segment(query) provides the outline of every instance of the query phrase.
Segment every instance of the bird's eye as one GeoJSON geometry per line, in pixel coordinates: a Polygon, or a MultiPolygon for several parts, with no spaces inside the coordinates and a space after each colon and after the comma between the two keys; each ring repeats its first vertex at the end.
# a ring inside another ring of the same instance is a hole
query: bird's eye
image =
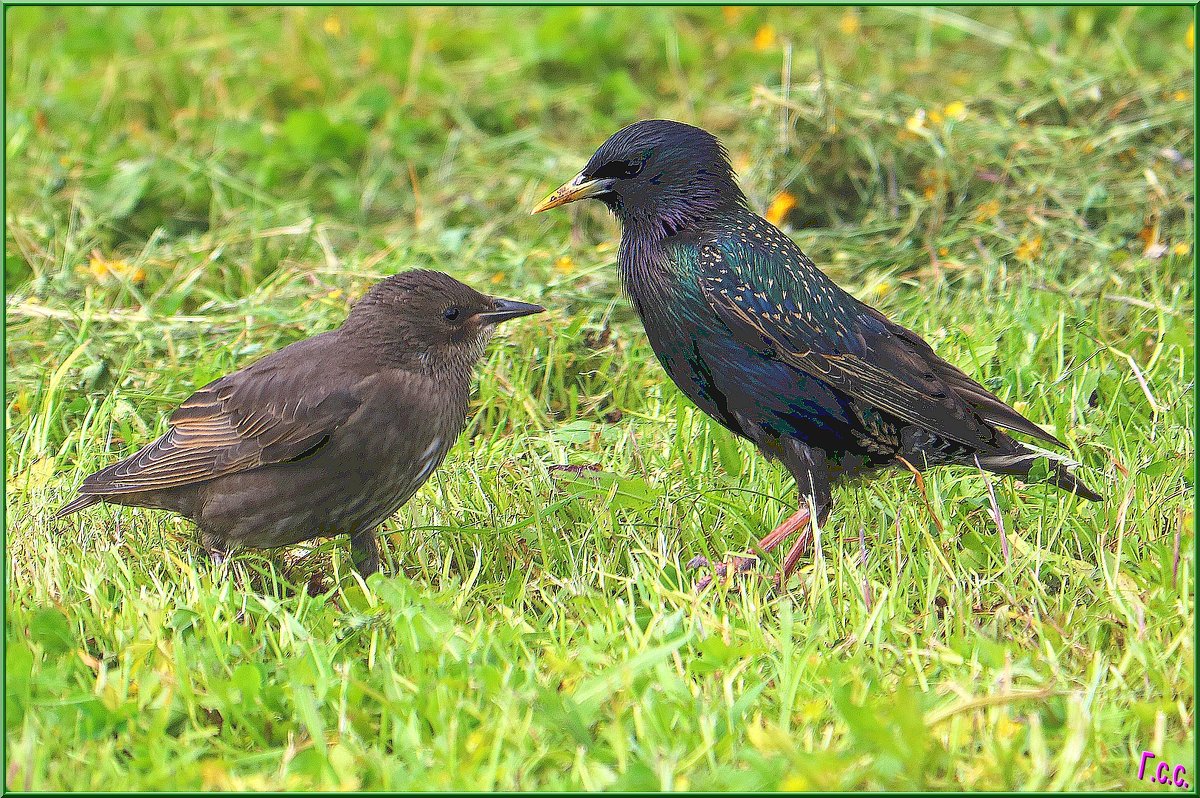
{"type": "Polygon", "coordinates": [[[605,163],[589,176],[593,179],[625,179],[633,177],[640,173],[644,166],[645,161],[635,162],[616,160],[605,163]]]}
{"type": "Polygon", "coordinates": [[[459,308],[453,306],[448,308],[443,312],[443,316],[446,321],[453,322],[459,318],[460,314],[459,308]]]}

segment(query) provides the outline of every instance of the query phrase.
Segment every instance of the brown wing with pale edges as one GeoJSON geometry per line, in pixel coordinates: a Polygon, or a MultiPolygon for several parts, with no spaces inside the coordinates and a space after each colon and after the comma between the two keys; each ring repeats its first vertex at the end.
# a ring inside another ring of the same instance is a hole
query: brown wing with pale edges
{"type": "Polygon", "coordinates": [[[80,494],[102,495],[163,489],[196,483],[266,465],[294,460],[317,451],[360,404],[357,379],[320,372],[317,360],[303,357],[305,352],[288,350],[288,359],[272,356],[201,388],[170,416],[170,431],[128,458],[87,477],[80,488],[80,494]]]}

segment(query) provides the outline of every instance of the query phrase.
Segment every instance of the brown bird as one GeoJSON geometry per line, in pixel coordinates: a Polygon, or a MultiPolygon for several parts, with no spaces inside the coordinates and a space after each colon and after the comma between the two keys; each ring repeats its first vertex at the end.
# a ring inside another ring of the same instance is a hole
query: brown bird
{"type": "Polygon", "coordinates": [[[439,466],[465,424],[473,368],[498,322],[544,311],[541,306],[486,296],[440,272],[415,270],[385,278],[357,302],[339,328],[290,345],[197,391],[170,416],[170,431],[131,456],[86,477],[76,498],[57,512],[56,519],[101,502],[169,510],[192,519],[200,528],[203,545],[218,563],[232,547],[281,547],[318,537],[348,535],[356,568],[365,576],[379,569],[379,550],[374,529],[401,507],[439,466]]]}

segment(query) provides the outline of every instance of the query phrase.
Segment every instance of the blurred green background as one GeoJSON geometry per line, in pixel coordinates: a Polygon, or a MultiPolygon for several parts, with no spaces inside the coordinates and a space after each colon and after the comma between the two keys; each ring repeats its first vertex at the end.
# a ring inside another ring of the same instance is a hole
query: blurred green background
{"type": "Polygon", "coordinates": [[[1190,7],[965,8],[15,8],[6,12],[6,238],[7,782],[17,788],[1132,789],[1142,749],[1194,767],[1193,344],[1194,31],[1190,7]],[[1088,508],[1045,488],[996,483],[1010,554],[1004,553],[979,475],[960,469],[928,475],[929,509],[903,473],[842,491],[822,549],[782,595],[755,581],[697,600],[679,562],[743,548],[785,514],[794,490],[786,478],[687,405],[666,381],[616,283],[616,224],[597,206],[530,218],[528,208],[579,168],[611,131],[649,116],[701,124],[725,141],[747,195],[842,285],[928,338],[938,351],[1069,442],[1087,480],[1112,498],[1088,508]],[[247,552],[226,581],[210,573],[186,524],[154,513],[98,509],[67,523],[48,520],[82,477],[163,430],[166,412],[198,386],[283,345],[340,323],[352,298],[381,276],[414,266],[439,268],[479,287],[551,308],[494,344],[479,377],[470,427],[439,474],[385,527],[388,575],[363,586],[347,574],[340,541],[301,556],[247,552]],[[598,466],[595,478],[551,474],[550,464],[598,466]],[[328,570],[334,581],[310,597],[304,585],[328,570]]]}

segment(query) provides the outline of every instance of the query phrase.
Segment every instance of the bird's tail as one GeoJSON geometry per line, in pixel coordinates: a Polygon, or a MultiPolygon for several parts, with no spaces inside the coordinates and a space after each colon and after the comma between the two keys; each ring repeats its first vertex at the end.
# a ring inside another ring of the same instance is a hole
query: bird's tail
{"type": "Polygon", "coordinates": [[[1081,481],[1067,466],[1072,463],[1061,455],[1022,445],[1020,450],[1013,453],[982,456],[978,456],[978,463],[982,468],[995,473],[1023,477],[1028,477],[1035,461],[1043,456],[1048,459],[1049,473],[1047,481],[1059,488],[1091,501],[1103,501],[1104,497],[1093,490],[1081,481]]]}
{"type": "Polygon", "coordinates": [[[87,494],[81,494],[65,505],[53,516],[54,521],[96,504],[102,501],[102,496],[87,494]]]}

